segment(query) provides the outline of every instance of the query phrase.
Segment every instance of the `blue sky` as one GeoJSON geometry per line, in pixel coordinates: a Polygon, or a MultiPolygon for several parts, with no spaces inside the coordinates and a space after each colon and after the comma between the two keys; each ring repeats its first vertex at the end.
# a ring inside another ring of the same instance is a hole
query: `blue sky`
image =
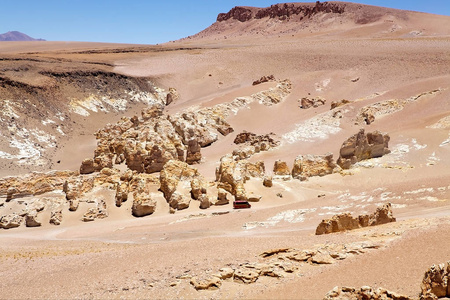
{"type": "MultiPolygon", "coordinates": [[[[0,33],[17,30],[36,38],[42,38],[54,41],[88,41],[130,43],[151,44],[161,43],[180,38],[197,33],[215,22],[217,14],[221,12],[226,12],[235,6],[253,6],[264,7],[284,1],[277,0],[169,0],[58,0],[0,0],[0,33]]],[[[441,14],[450,16],[450,0],[361,0],[355,2],[373,5],[441,14]]]]}

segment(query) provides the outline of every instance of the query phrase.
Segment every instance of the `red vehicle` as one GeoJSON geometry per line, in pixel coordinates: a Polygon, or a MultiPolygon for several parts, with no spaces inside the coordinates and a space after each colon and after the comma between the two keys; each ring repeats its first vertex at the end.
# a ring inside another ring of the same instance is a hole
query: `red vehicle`
{"type": "Polygon", "coordinates": [[[236,209],[247,208],[251,208],[251,206],[249,202],[244,200],[238,200],[233,202],[233,208],[236,209]]]}

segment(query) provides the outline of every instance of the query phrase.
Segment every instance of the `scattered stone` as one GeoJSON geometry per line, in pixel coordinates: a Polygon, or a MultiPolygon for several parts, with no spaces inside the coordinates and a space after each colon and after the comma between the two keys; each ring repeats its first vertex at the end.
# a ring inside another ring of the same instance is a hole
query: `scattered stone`
{"type": "Polygon", "coordinates": [[[332,110],[338,107],[340,107],[353,102],[350,101],[345,99],[343,99],[339,101],[332,101],[331,103],[331,107],[330,109],[332,110]]]}

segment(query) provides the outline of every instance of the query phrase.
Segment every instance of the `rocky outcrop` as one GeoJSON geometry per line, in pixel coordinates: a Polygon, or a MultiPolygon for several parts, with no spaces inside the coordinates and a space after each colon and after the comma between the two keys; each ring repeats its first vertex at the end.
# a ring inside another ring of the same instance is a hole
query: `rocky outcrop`
{"type": "MultiPolygon", "coordinates": [[[[160,174],[160,189],[164,194],[166,200],[172,209],[182,210],[189,207],[191,197],[187,197],[184,195],[188,194],[191,187],[191,181],[196,179],[202,182],[203,180],[198,170],[181,161],[171,160],[164,167],[160,174]]],[[[202,188],[199,187],[200,191],[198,194],[202,193],[202,188]]],[[[200,187],[203,184],[199,183],[200,187]]],[[[196,184],[194,181],[194,187],[196,184]]],[[[198,191],[194,191],[196,194],[198,191]]]]}
{"type": "Polygon", "coordinates": [[[344,169],[348,169],[354,164],[362,160],[379,157],[389,153],[388,145],[390,138],[388,134],[382,134],[381,132],[377,131],[365,134],[364,128],[359,131],[360,132],[347,139],[342,145],[340,151],[340,156],[338,160],[337,159],[337,164],[344,169]]]}
{"type": "Polygon", "coordinates": [[[263,179],[263,186],[268,187],[272,187],[273,185],[273,180],[272,176],[265,176],[263,179]]]}
{"type": "Polygon", "coordinates": [[[221,158],[220,165],[216,169],[216,178],[218,188],[223,189],[232,194],[236,200],[247,200],[246,191],[244,185],[246,181],[252,177],[262,178],[264,175],[265,167],[263,162],[261,161],[253,163],[243,160],[235,161],[231,155],[227,155],[221,158]]]}
{"type": "Polygon", "coordinates": [[[18,227],[20,226],[23,220],[23,217],[17,214],[13,213],[11,214],[5,215],[0,217],[0,228],[7,229],[18,227]]]}
{"type": "Polygon", "coordinates": [[[238,134],[234,140],[234,143],[239,145],[243,144],[247,146],[242,148],[234,150],[232,154],[239,159],[243,159],[248,158],[255,153],[259,153],[261,151],[267,151],[273,148],[278,146],[280,142],[271,137],[275,135],[273,133],[262,135],[257,135],[250,132],[244,131],[238,134]]]}
{"type": "Polygon", "coordinates": [[[196,277],[192,277],[190,280],[190,284],[193,285],[196,290],[213,290],[217,289],[221,286],[222,282],[221,279],[215,276],[211,276],[209,277],[200,279],[196,277]]]}
{"type": "Polygon", "coordinates": [[[383,288],[378,288],[376,289],[368,286],[364,286],[360,288],[344,287],[339,287],[337,286],[328,292],[324,298],[324,300],[339,299],[345,300],[346,299],[350,300],[353,299],[377,299],[390,300],[388,299],[397,300],[412,300],[413,298],[395,293],[387,290],[383,288]]]}
{"type": "Polygon", "coordinates": [[[308,98],[310,97],[305,97],[301,98],[300,103],[300,108],[304,109],[308,109],[312,107],[316,108],[320,106],[325,105],[326,101],[326,100],[318,96],[319,97],[308,98]]]}
{"type": "Polygon", "coordinates": [[[227,191],[221,188],[218,188],[218,192],[217,201],[216,200],[215,205],[224,205],[229,203],[229,201],[227,197],[227,191]]]}
{"type": "Polygon", "coordinates": [[[319,13],[329,13],[342,14],[345,10],[345,4],[338,3],[320,2],[318,1],[315,3],[308,4],[304,3],[278,4],[272,5],[266,8],[234,7],[227,13],[220,13],[217,18],[217,22],[221,22],[232,19],[242,22],[245,22],[254,19],[258,19],[267,18],[283,20],[288,19],[292,16],[299,15],[303,18],[309,18],[319,13]]]}
{"type": "Polygon", "coordinates": [[[369,215],[361,215],[357,217],[352,217],[351,213],[344,213],[335,215],[330,219],[326,219],[321,222],[316,229],[316,235],[326,234],[351,230],[363,227],[379,225],[397,221],[393,215],[391,205],[390,203],[386,203],[380,207],[378,207],[374,213],[369,215]]]}
{"type": "Polygon", "coordinates": [[[253,81],[252,85],[254,86],[259,84],[267,82],[274,81],[276,80],[274,76],[275,75],[270,75],[266,76],[262,76],[260,79],[253,81]]]}
{"type": "Polygon", "coordinates": [[[421,286],[421,290],[420,299],[427,300],[442,298],[446,297],[450,297],[450,260],[449,262],[437,265],[432,265],[425,273],[421,286]]]}
{"type": "Polygon", "coordinates": [[[93,221],[96,219],[103,219],[109,216],[106,208],[106,204],[104,199],[100,199],[95,201],[98,205],[95,207],[89,208],[85,214],[83,216],[81,220],[85,222],[93,221]]]}
{"type": "Polygon", "coordinates": [[[18,176],[11,176],[0,179],[0,196],[6,196],[8,201],[16,197],[20,197],[34,195],[38,195],[57,190],[62,190],[66,180],[71,177],[77,175],[77,172],[67,171],[51,171],[46,173],[34,172],[26,175],[18,176]]]}
{"type": "Polygon", "coordinates": [[[287,79],[285,80],[279,81],[276,87],[263,91],[256,93],[251,96],[253,100],[257,101],[259,103],[264,105],[269,106],[280,103],[282,101],[290,94],[292,87],[291,81],[287,79]]]}
{"type": "Polygon", "coordinates": [[[180,96],[178,92],[175,88],[169,88],[166,98],[166,102],[165,104],[166,106],[172,103],[172,102],[176,102],[180,97],[180,96]]]}
{"type": "Polygon", "coordinates": [[[310,177],[317,176],[322,176],[338,172],[340,168],[336,164],[333,160],[333,153],[328,153],[324,155],[301,155],[297,157],[294,161],[292,172],[292,177],[303,181],[310,177]]]}

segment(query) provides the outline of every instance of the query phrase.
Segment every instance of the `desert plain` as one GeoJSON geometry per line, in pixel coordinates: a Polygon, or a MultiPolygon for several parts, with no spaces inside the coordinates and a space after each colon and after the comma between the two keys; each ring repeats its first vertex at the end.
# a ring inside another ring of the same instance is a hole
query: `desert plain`
{"type": "Polygon", "coordinates": [[[450,261],[450,17],[341,2],[322,3],[278,5],[265,9],[242,7],[220,15],[216,23],[196,35],[159,45],[134,45],[70,42],[0,42],[0,224],[0,298],[11,299],[123,298],[194,299],[323,299],[334,287],[381,288],[418,300],[425,272],[432,266],[450,261]],[[318,235],[315,230],[322,221],[347,212],[355,217],[374,214],[387,205],[396,222],[318,235]],[[249,200],[250,209],[233,209],[233,200],[249,200]],[[366,143],[371,133],[378,141],[366,143]]]}

